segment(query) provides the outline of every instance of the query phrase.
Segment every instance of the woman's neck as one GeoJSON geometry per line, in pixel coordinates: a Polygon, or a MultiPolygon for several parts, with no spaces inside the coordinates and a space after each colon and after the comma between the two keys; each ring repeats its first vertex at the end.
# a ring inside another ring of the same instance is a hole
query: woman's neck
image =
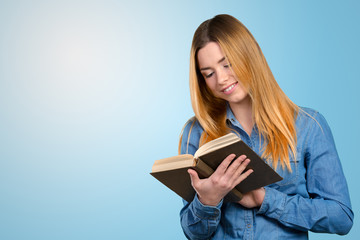
{"type": "Polygon", "coordinates": [[[231,109],[235,117],[250,137],[254,124],[254,120],[252,112],[252,104],[250,96],[248,96],[239,103],[229,103],[231,109]]]}

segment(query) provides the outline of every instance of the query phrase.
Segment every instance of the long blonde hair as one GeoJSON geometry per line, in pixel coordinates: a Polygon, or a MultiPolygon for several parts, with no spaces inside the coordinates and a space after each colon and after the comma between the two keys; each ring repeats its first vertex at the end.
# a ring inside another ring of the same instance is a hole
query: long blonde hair
{"type": "Polygon", "coordinates": [[[222,99],[215,97],[207,86],[205,81],[199,69],[197,61],[197,52],[209,42],[217,42],[231,64],[233,72],[240,81],[252,100],[252,109],[254,121],[258,129],[260,136],[264,139],[262,157],[273,163],[275,170],[280,162],[281,167],[291,171],[290,160],[290,155],[295,158],[296,156],[296,133],[295,118],[300,108],[290,100],[281,89],[277,83],[258,44],[255,39],[246,27],[238,20],[232,16],[223,14],[217,16],[202,23],[196,31],[193,38],[190,56],[190,92],[192,105],[196,118],[204,129],[199,144],[201,145],[211,140],[227,134],[230,130],[226,123],[226,101],[222,99]]]}

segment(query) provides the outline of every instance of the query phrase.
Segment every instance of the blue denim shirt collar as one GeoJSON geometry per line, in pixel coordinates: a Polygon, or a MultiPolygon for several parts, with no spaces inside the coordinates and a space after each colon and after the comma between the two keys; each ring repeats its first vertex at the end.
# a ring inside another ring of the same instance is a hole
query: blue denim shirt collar
{"type": "MultiPolygon", "coordinates": [[[[246,132],[241,124],[236,118],[230,107],[230,106],[227,102],[226,111],[226,119],[227,123],[232,125],[233,127],[230,128],[236,127],[241,130],[241,135],[239,132],[240,138],[244,133],[247,137],[251,138],[250,137],[246,132]]],[[[252,136],[254,132],[258,133],[257,128],[256,124],[255,124],[252,130],[252,136]]],[[[234,132],[235,134],[237,133],[235,132],[234,132]]]]}
{"type": "Polygon", "coordinates": [[[226,118],[227,122],[232,124],[232,125],[237,127],[244,131],[244,129],[240,123],[239,123],[231,109],[229,104],[227,102],[226,113],[227,118],[226,116],[226,118]]]}

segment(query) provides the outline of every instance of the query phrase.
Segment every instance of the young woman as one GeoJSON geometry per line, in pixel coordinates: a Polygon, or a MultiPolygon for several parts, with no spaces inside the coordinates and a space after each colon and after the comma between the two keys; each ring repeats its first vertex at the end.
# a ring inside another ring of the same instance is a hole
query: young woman
{"type": "Polygon", "coordinates": [[[196,239],[308,239],[308,231],[332,233],[343,235],[349,232],[353,223],[353,215],[347,185],[329,126],[321,114],[311,109],[298,107],[282,91],[275,80],[260,48],[253,36],[240,21],[229,15],[218,15],[201,24],[195,32],[191,48],[190,69],[190,92],[195,117],[189,120],[184,127],[179,146],[180,153],[194,153],[202,144],[231,132],[235,133],[266,161],[283,177],[281,181],[245,194],[240,202],[223,202],[223,197],[235,186],[248,176],[253,170],[243,171],[251,159],[241,156],[234,160],[234,154],[229,155],[209,178],[200,179],[195,171],[189,170],[193,187],[197,193],[192,202],[186,202],[180,214],[182,227],[187,238],[196,239]]]}

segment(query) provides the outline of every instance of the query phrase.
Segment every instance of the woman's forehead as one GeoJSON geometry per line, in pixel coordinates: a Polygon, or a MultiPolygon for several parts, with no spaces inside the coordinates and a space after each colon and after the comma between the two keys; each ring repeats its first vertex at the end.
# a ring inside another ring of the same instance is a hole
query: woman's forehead
{"type": "Polygon", "coordinates": [[[209,42],[209,43],[199,50],[197,54],[197,61],[198,59],[199,68],[205,68],[213,66],[224,60],[224,56],[225,56],[219,44],[215,42],[209,42]]]}

